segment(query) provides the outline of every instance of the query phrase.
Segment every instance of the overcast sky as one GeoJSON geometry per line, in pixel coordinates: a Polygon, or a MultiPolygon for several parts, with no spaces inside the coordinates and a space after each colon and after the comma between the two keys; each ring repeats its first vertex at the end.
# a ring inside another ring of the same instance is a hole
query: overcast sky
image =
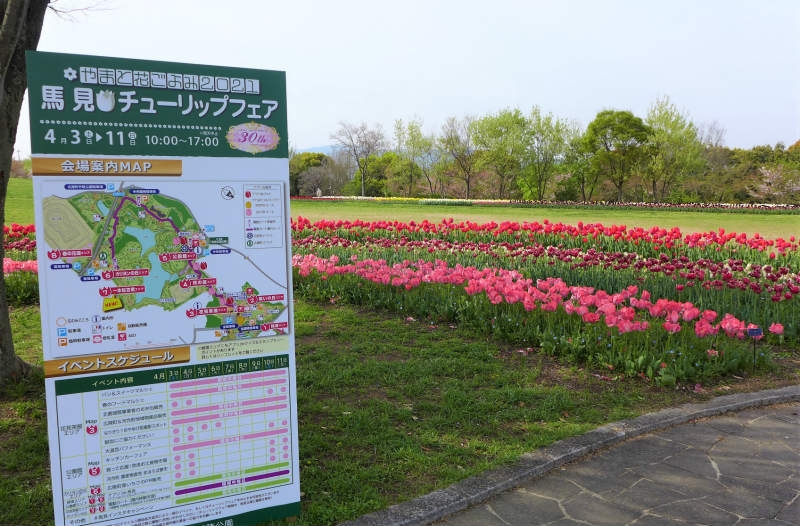
{"type": "MultiPolygon", "coordinates": [[[[743,148],[780,142],[789,145],[800,139],[800,0],[491,0],[407,0],[395,2],[364,0],[107,0],[88,12],[59,17],[50,11],[46,16],[39,49],[44,51],[137,58],[287,71],[289,144],[298,149],[329,145],[339,122],[379,124],[391,138],[394,120],[422,119],[424,131],[437,134],[447,117],[482,116],[509,107],[528,112],[533,105],[585,127],[601,109],[627,109],[644,118],[651,103],[665,95],[698,125],[715,122],[724,129],[726,146],[743,148]]],[[[17,140],[18,155],[27,156],[30,152],[26,105],[17,140]]],[[[59,0],[55,5],[64,10],[94,4],[97,0],[59,0]]]]}

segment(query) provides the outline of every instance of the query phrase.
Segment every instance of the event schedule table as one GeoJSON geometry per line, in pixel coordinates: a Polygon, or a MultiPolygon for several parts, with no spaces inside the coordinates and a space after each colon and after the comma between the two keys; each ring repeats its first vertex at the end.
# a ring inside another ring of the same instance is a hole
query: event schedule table
{"type": "Polygon", "coordinates": [[[122,525],[139,525],[134,516],[163,509],[165,513],[173,513],[184,504],[192,503],[198,521],[217,514],[215,499],[230,507],[230,497],[269,499],[267,488],[290,484],[296,475],[292,468],[289,365],[288,354],[55,381],[64,514],[67,524],[94,524],[109,521],[122,525]]]}

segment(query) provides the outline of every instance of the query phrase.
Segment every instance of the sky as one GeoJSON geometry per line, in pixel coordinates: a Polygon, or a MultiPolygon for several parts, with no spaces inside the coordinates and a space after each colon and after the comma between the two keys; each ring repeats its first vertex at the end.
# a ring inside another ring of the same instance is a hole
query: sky
{"type": "MultiPolygon", "coordinates": [[[[665,97],[698,126],[714,124],[725,131],[724,145],[741,148],[783,142],[787,147],[800,138],[800,1],[796,0],[492,0],[406,0],[399,2],[364,0],[58,0],[54,5],[68,14],[47,13],[38,50],[45,51],[286,71],[289,142],[297,150],[327,146],[341,123],[379,125],[390,139],[396,119],[422,121],[424,132],[438,134],[447,117],[484,116],[511,107],[528,113],[532,106],[585,127],[602,109],[628,110],[643,118],[656,99],[665,97]]],[[[15,156],[26,157],[30,153],[27,105],[22,110],[15,156]]]]}

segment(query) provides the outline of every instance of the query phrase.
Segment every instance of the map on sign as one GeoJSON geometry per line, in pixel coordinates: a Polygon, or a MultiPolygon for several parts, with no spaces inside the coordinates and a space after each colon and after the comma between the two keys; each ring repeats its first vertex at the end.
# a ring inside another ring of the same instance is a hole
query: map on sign
{"type": "Polygon", "coordinates": [[[123,179],[83,183],[47,182],[40,195],[47,267],[42,270],[44,286],[66,291],[62,301],[50,307],[49,319],[59,356],[93,353],[103,352],[248,339],[283,334],[288,330],[283,197],[281,184],[226,181],[192,182],[192,191],[187,195],[186,186],[169,180],[134,178],[129,182],[123,179]]]}

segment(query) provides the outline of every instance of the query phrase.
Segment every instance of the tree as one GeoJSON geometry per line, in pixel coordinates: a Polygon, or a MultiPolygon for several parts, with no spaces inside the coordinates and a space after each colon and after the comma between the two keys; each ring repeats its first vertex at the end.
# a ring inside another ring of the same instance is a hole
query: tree
{"type": "Polygon", "coordinates": [[[351,181],[355,169],[352,159],[349,154],[340,149],[335,149],[330,156],[330,161],[327,166],[329,173],[329,177],[328,182],[329,186],[328,191],[329,195],[342,195],[344,187],[351,181]]]}
{"type": "Polygon", "coordinates": [[[555,117],[550,113],[544,115],[538,107],[534,106],[527,120],[524,135],[524,152],[522,161],[523,171],[520,183],[524,198],[531,199],[544,200],[558,161],[564,157],[570,136],[574,134],[574,126],[570,126],[565,120],[555,117]]]}
{"type": "MultiPolygon", "coordinates": [[[[409,143],[409,134],[401,118],[397,119],[394,124],[395,144],[395,153],[397,156],[397,161],[389,169],[387,176],[387,190],[392,196],[396,191],[407,197],[411,197],[414,192],[416,179],[421,173],[414,160],[416,156],[409,143]]],[[[422,123],[417,120],[409,122],[409,127],[413,127],[418,130],[422,123]]]]}
{"type": "Polygon", "coordinates": [[[321,167],[327,164],[329,159],[325,154],[317,152],[305,152],[294,154],[290,151],[289,165],[290,195],[309,195],[307,194],[302,194],[300,188],[300,175],[313,167],[321,167]]]}
{"type": "Polygon", "coordinates": [[[524,151],[524,138],[527,122],[522,113],[517,109],[506,109],[495,114],[486,116],[476,120],[472,124],[472,132],[475,144],[480,153],[477,159],[477,168],[490,170],[495,174],[497,197],[505,199],[516,184],[520,171],[521,161],[524,151]]]}
{"type": "Polygon", "coordinates": [[[795,204],[800,196],[800,151],[792,147],[787,149],[780,141],[774,148],[768,145],[760,145],[747,150],[734,149],[732,153],[733,157],[742,168],[749,182],[747,186],[750,198],[758,202],[781,203],[795,204]]]}
{"type": "Polygon", "coordinates": [[[370,128],[365,122],[357,126],[340,121],[338,130],[330,136],[339,146],[348,152],[361,175],[361,195],[365,197],[367,183],[365,175],[367,171],[367,159],[372,155],[381,153],[386,147],[386,140],[380,125],[370,128]]]}
{"type": "Polygon", "coordinates": [[[352,170],[348,155],[340,151],[332,152],[332,157],[319,152],[305,152],[294,155],[289,160],[290,183],[292,188],[292,195],[312,196],[316,194],[318,189],[324,195],[335,195],[340,193],[345,184],[351,179],[352,170]]]}
{"type": "Polygon", "coordinates": [[[650,136],[650,130],[641,119],[629,111],[605,110],[598,113],[594,120],[588,126],[586,134],[589,149],[593,152],[593,168],[604,174],[613,185],[617,193],[617,200],[622,202],[625,184],[642,159],[645,152],[644,148],[650,136]]]}
{"type": "Polygon", "coordinates": [[[460,120],[454,117],[449,117],[442,128],[442,134],[439,140],[440,147],[453,159],[454,167],[453,176],[464,182],[465,199],[470,199],[472,179],[476,169],[476,160],[472,129],[473,118],[468,116],[460,120]]]}
{"type": "Polygon", "coordinates": [[[703,148],[704,172],[697,178],[684,181],[684,190],[693,195],[696,200],[702,202],[722,202],[731,200],[733,187],[729,184],[730,180],[738,178],[730,174],[734,169],[731,150],[724,146],[725,129],[716,121],[699,126],[698,137],[703,148]]]}
{"type": "Polygon", "coordinates": [[[395,157],[387,167],[385,173],[386,181],[385,192],[387,196],[400,195],[410,197],[415,194],[416,182],[422,174],[419,168],[411,159],[405,158],[394,152],[388,152],[386,155],[390,153],[395,157]]]}
{"type": "Polygon", "coordinates": [[[768,166],[763,166],[759,168],[760,180],[750,188],[751,195],[759,202],[770,203],[774,203],[797,204],[800,200],[800,170],[791,168],[784,164],[774,163],[768,166]]]}
{"type": "Polygon", "coordinates": [[[354,192],[359,185],[364,193],[363,195],[375,197],[382,197],[387,195],[387,177],[391,172],[393,166],[401,160],[395,152],[386,152],[380,155],[374,154],[365,159],[364,169],[357,172],[354,179],[347,187],[354,192]]]}
{"type": "MultiPolygon", "coordinates": [[[[37,49],[45,13],[50,0],[0,0],[0,85],[0,167],[0,223],[5,223],[5,205],[13,153],[23,96],[27,86],[27,75],[24,51],[37,49]]],[[[32,367],[19,358],[15,353],[8,308],[5,280],[3,276],[0,280],[0,385],[14,379],[27,375],[32,367]]],[[[0,256],[5,257],[4,249],[0,248],[0,256]]]]}
{"type": "Polygon", "coordinates": [[[432,135],[425,135],[422,131],[422,122],[414,119],[405,126],[402,120],[396,120],[395,125],[395,134],[397,153],[416,167],[416,172],[424,177],[428,185],[429,195],[434,195],[435,173],[435,167],[441,155],[436,145],[436,138],[432,135]]]}
{"type": "Polygon", "coordinates": [[[652,200],[656,202],[662,202],[666,200],[671,190],[680,185],[686,180],[701,173],[704,167],[703,149],[696,126],[671,103],[668,97],[663,97],[656,100],[650,107],[645,122],[651,131],[648,160],[643,173],[644,179],[648,185],[652,200]]]}
{"type": "Polygon", "coordinates": [[[326,174],[327,172],[325,168],[321,166],[313,166],[298,174],[297,181],[297,196],[315,196],[319,190],[320,194],[325,185],[326,174]]]}
{"type": "Polygon", "coordinates": [[[591,148],[591,143],[586,138],[585,134],[576,134],[570,140],[565,154],[564,165],[565,170],[570,174],[569,181],[564,184],[575,186],[581,199],[584,203],[591,201],[600,177],[600,170],[594,170],[592,165],[593,155],[591,148]]]}

